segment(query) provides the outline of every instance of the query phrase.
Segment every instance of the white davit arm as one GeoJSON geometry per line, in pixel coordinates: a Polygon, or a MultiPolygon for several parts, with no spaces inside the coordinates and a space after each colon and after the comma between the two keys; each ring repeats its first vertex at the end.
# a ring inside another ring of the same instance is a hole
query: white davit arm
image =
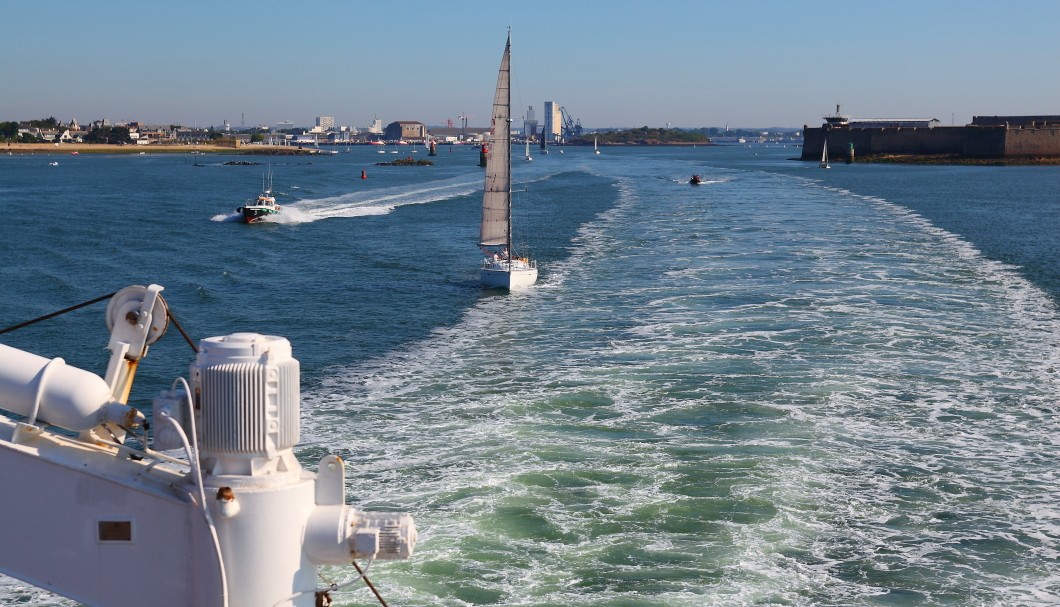
{"type": "Polygon", "coordinates": [[[83,432],[108,422],[127,427],[138,427],[145,417],[138,410],[114,401],[109,387],[103,379],[87,371],[66,365],[62,358],[49,359],[0,344],[0,408],[26,417],[29,425],[43,422],[76,432],[83,432]]]}

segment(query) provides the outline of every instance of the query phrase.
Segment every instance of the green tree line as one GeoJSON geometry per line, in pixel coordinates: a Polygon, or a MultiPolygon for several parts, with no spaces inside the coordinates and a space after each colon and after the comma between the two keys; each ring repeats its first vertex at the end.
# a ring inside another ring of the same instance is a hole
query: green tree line
{"type": "Polygon", "coordinates": [[[106,127],[97,127],[88,132],[84,137],[84,142],[89,143],[120,144],[131,142],[128,127],[116,126],[110,126],[106,127]]]}
{"type": "MultiPolygon", "coordinates": [[[[699,132],[675,129],[653,128],[644,126],[636,129],[600,133],[595,136],[600,144],[627,145],[655,145],[671,143],[709,143],[709,138],[706,134],[699,132]]],[[[571,142],[578,144],[591,144],[594,136],[583,136],[571,142]]]]}
{"type": "MultiPolygon", "coordinates": [[[[20,123],[16,121],[7,121],[5,122],[0,122],[0,140],[7,142],[11,142],[34,143],[44,141],[40,138],[32,135],[24,134],[20,136],[18,132],[20,127],[20,123]]],[[[57,119],[53,117],[50,117],[41,119],[28,121],[30,127],[50,130],[59,128],[59,123],[57,119]]]]}

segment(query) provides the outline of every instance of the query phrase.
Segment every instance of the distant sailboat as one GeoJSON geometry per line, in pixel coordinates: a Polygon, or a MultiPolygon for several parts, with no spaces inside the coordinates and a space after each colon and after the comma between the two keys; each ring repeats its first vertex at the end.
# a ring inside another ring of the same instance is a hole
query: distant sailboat
{"type": "Polygon", "coordinates": [[[530,150],[529,139],[527,139],[525,143],[525,157],[527,161],[532,161],[532,158],[530,154],[530,150]]]}
{"type": "Polygon", "coordinates": [[[594,151],[596,155],[600,154],[597,143],[597,138],[598,137],[594,136],[594,151]]]}
{"type": "Polygon", "coordinates": [[[819,167],[827,169],[831,167],[830,166],[828,160],[828,156],[827,139],[825,139],[822,154],[822,158],[819,167]]]}
{"type": "Polygon", "coordinates": [[[510,83],[510,31],[499,68],[493,108],[490,152],[487,156],[479,245],[485,256],[480,271],[480,281],[484,286],[511,289],[530,286],[536,282],[538,273],[536,262],[515,254],[512,242],[511,132],[510,83]]]}

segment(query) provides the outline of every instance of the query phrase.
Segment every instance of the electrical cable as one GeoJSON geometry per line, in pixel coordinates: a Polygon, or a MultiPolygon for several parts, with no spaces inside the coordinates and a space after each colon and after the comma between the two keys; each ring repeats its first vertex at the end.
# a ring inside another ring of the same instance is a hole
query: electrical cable
{"type": "Polygon", "coordinates": [[[179,377],[174,381],[174,385],[178,382],[183,384],[187,400],[192,439],[195,444],[194,451],[189,441],[188,436],[179,422],[163,411],[161,416],[172,425],[180,437],[193,471],[201,502],[203,512],[211,533],[219,565],[222,588],[222,601],[223,607],[228,607],[229,600],[227,576],[216,527],[209,509],[203,484],[201,467],[197,456],[198,448],[193,406],[190,387],[183,377],[179,377]]]}

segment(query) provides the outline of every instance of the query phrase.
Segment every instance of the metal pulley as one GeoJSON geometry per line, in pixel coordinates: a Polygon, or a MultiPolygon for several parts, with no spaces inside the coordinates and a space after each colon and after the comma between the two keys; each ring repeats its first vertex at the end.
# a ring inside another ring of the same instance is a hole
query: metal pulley
{"type": "Polygon", "coordinates": [[[162,287],[155,285],[146,286],[134,285],[123,288],[113,296],[107,306],[106,315],[107,328],[111,332],[112,338],[130,344],[130,352],[126,355],[139,358],[147,347],[155,342],[165,334],[169,323],[168,307],[161,295],[162,287]]]}
{"type": "Polygon", "coordinates": [[[115,400],[121,403],[127,403],[137,364],[147,352],[148,347],[164,335],[169,323],[168,307],[160,294],[164,287],[152,284],[148,286],[135,285],[123,288],[111,298],[106,311],[106,323],[111,335],[108,347],[111,355],[105,380],[112,390],[115,400]]]}

